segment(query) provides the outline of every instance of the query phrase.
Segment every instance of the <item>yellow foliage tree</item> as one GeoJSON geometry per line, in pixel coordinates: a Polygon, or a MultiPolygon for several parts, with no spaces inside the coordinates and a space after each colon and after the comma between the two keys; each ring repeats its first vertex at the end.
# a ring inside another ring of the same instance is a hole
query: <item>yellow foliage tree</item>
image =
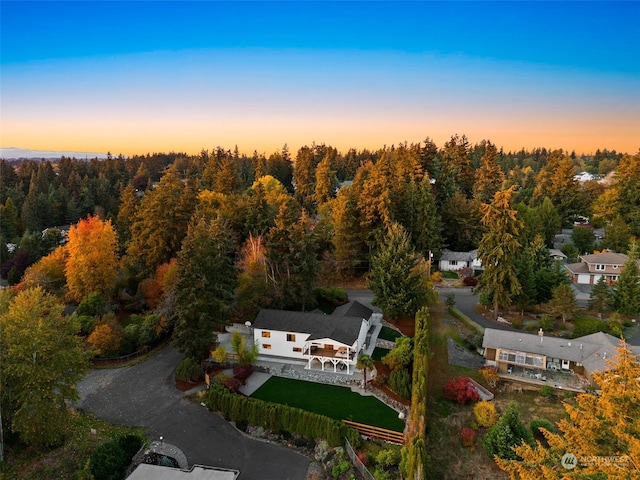
{"type": "Polygon", "coordinates": [[[97,325],[87,339],[87,341],[96,354],[101,355],[115,352],[120,348],[123,338],[123,334],[122,329],[115,319],[116,318],[108,317],[103,320],[103,322],[97,325]]]}
{"type": "Polygon", "coordinates": [[[614,361],[607,360],[609,367],[606,371],[594,373],[593,380],[599,390],[598,395],[586,393],[577,396],[575,406],[564,404],[568,417],[558,423],[559,433],[555,434],[541,428],[550,447],[544,447],[539,441],[535,447],[524,444],[515,448],[516,453],[523,461],[496,459],[498,466],[509,474],[511,478],[524,480],[604,478],[616,480],[640,478],[640,362],[622,339],[614,361]]]}
{"type": "Polygon", "coordinates": [[[65,269],[69,298],[79,302],[88,294],[94,292],[100,293],[105,299],[110,297],[118,277],[118,268],[117,239],[115,231],[110,221],[104,221],[96,216],[88,216],[87,218],[79,221],[77,225],[71,227],[67,247],[67,256],[65,269]]]}
{"type": "Polygon", "coordinates": [[[495,408],[494,404],[487,401],[480,401],[474,405],[473,410],[474,415],[476,419],[477,425],[484,427],[490,427],[494,425],[498,420],[498,415],[495,408]]]}
{"type": "Polygon", "coordinates": [[[66,247],[60,246],[48,255],[40,259],[39,261],[27,268],[23,277],[24,288],[32,288],[40,286],[49,293],[56,295],[61,294],[66,283],[65,269],[66,257],[66,247]]]}

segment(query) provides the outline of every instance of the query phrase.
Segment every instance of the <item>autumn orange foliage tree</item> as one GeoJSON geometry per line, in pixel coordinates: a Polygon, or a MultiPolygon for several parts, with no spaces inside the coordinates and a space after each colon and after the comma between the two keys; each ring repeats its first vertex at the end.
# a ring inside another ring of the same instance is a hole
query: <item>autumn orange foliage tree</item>
{"type": "Polygon", "coordinates": [[[114,353],[118,351],[122,343],[123,337],[123,331],[114,316],[105,316],[101,322],[94,329],[87,339],[87,341],[95,353],[99,355],[114,353]]]}
{"type": "Polygon", "coordinates": [[[560,434],[541,429],[548,443],[548,448],[537,442],[536,446],[522,445],[515,448],[515,453],[523,460],[503,460],[496,458],[499,467],[508,473],[512,479],[530,480],[549,479],[576,479],[590,478],[625,479],[640,478],[640,363],[627,344],[622,340],[614,360],[608,361],[609,367],[606,371],[594,373],[593,379],[599,391],[597,395],[586,393],[577,396],[575,406],[564,404],[568,417],[557,423],[560,434]],[[564,461],[568,454],[571,462],[564,461]]]}
{"type": "Polygon", "coordinates": [[[65,270],[67,278],[68,295],[72,299],[79,302],[89,293],[98,292],[105,298],[110,298],[118,277],[118,267],[117,240],[115,231],[110,221],[104,221],[96,216],[89,216],[70,228],[65,270]]]}

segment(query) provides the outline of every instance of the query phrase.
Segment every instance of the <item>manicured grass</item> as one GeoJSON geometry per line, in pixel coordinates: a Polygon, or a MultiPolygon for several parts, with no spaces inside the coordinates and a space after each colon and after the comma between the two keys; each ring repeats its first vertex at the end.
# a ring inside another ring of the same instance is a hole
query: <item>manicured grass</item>
{"type": "Polygon", "coordinates": [[[372,355],[373,360],[380,361],[382,361],[383,357],[387,355],[391,350],[382,348],[376,347],[373,352],[372,355]]]}
{"type": "Polygon", "coordinates": [[[383,326],[380,331],[378,337],[378,338],[389,341],[394,342],[395,342],[397,338],[403,336],[402,333],[388,327],[383,326]]]}
{"type": "Polygon", "coordinates": [[[458,279],[459,277],[457,273],[449,271],[442,271],[441,274],[442,278],[453,279],[458,279]]]}
{"type": "Polygon", "coordinates": [[[346,387],[303,381],[279,377],[272,377],[251,396],[252,397],[275,403],[287,405],[330,417],[339,420],[349,420],[401,432],[404,430],[404,422],[398,418],[397,412],[372,396],[362,396],[346,387]]]}

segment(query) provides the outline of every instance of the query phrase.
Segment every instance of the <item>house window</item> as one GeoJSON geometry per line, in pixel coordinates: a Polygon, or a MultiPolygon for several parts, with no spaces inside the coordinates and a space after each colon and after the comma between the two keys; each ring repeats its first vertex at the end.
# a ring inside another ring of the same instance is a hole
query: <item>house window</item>
{"type": "Polygon", "coordinates": [[[455,260],[450,260],[449,263],[451,266],[457,266],[457,263],[459,263],[455,260]]]}
{"type": "Polygon", "coordinates": [[[619,265],[613,265],[613,269],[618,269],[619,265]]]}
{"type": "Polygon", "coordinates": [[[604,271],[605,269],[605,265],[603,264],[596,264],[595,266],[595,270],[598,271],[604,271]]]}
{"type": "Polygon", "coordinates": [[[264,344],[262,345],[263,349],[271,349],[271,344],[264,344]]]}
{"type": "Polygon", "coordinates": [[[302,352],[302,348],[298,347],[293,347],[293,352],[301,353],[302,352]]]}
{"type": "Polygon", "coordinates": [[[615,276],[610,276],[610,281],[615,282],[616,280],[617,282],[619,277],[614,275],[615,276]]]}
{"type": "Polygon", "coordinates": [[[262,331],[261,334],[262,337],[265,338],[270,338],[270,331],[262,331]]]}
{"type": "Polygon", "coordinates": [[[288,342],[295,342],[296,338],[295,334],[287,334],[286,338],[288,342]]]}

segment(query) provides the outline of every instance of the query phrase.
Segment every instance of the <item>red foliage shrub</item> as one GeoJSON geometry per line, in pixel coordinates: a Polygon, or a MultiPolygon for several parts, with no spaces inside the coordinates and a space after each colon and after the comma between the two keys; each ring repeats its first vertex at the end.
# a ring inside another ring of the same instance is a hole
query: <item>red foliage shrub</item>
{"type": "Polygon", "coordinates": [[[478,282],[477,278],[472,276],[465,276],[463,279],[463,283],[467,286],[476,286],[478,282]]]}
{"type": "Polygon", "coordinates": [[[230,391],[236,393],[239,389],[242,384],[242,382],[237,378],[233,377],[229,377],[224,380],[224,386],[230,391]]]}
{"type": "Polygon", "coordinates": [[[233,368],[233,374],[235,378],[239,379],[242,383],[243,384],[245,384],[246,379],[251,375],[252,371],[252,370],[251,366],[247,366],[243,367],[239,366],[237,366],[233,368]]]}
{"type": "Polygon", "coordinates": [[[476,435],[476,431],[474,429],[465,427],[461,429],[461,434],[463,447],[464,446],[468,447],[472,446],[476,435]]]}
{"type": "Polygon", "coordinates": [[[450,379],[444,387],[443,392],[446,399],[456,402],[460,404],[465,404],[478,401],[480,397],[478,392],[474,385],[473,385],[468,377],[459,377],[456,379],[450,379]]]}

